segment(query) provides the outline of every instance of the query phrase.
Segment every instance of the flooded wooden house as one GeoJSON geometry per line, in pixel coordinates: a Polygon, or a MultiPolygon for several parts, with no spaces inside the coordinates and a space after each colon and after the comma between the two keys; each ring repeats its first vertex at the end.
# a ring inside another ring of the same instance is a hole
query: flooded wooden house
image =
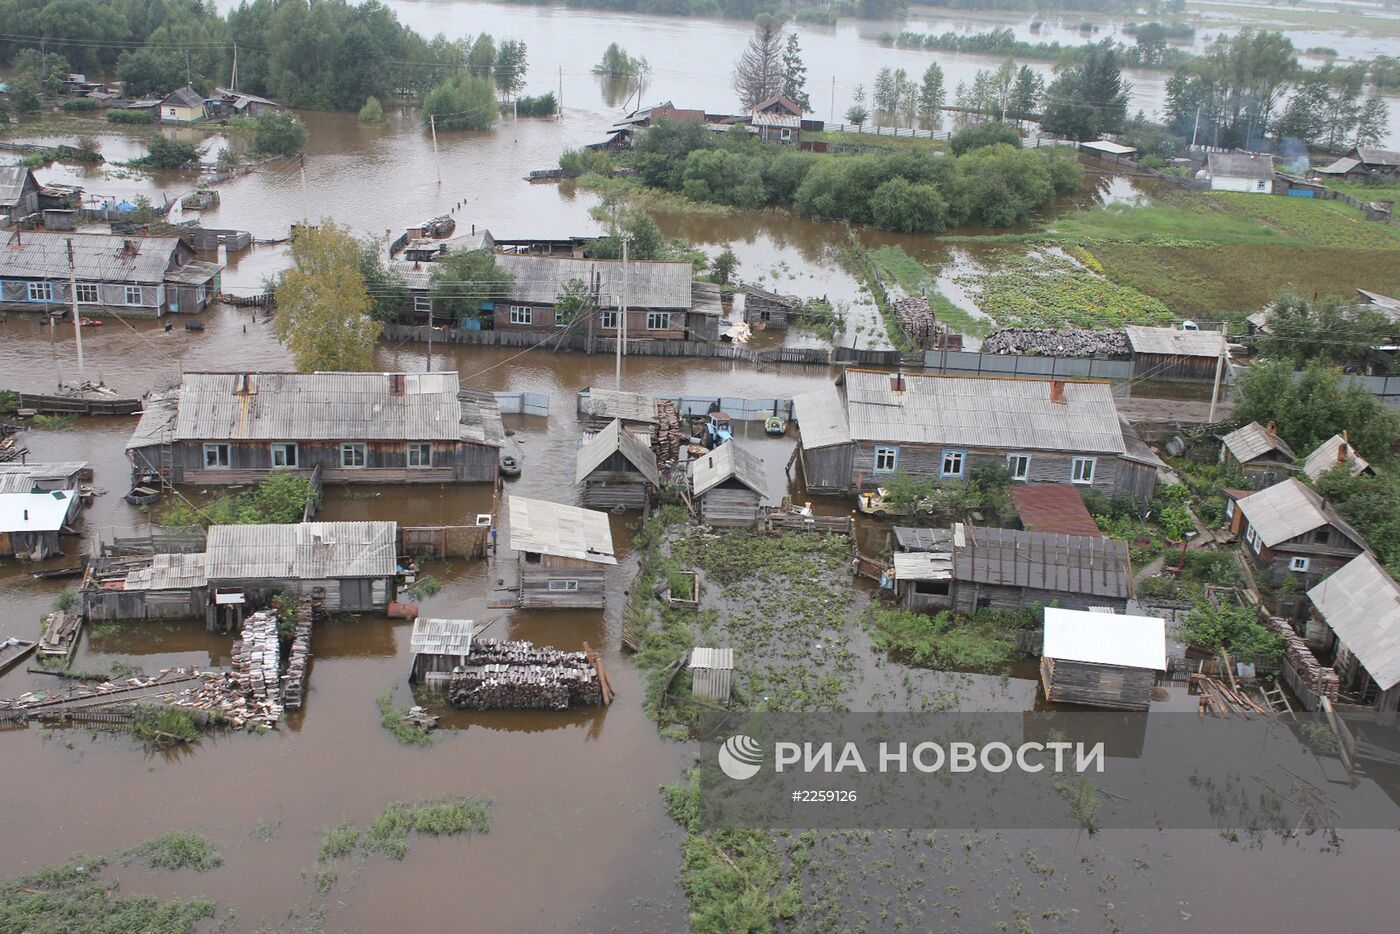
{"type": "Polygon", "coordinates": [[[1044,612],[1044,633],[1040,673],[1045,696],[1053,702],[1117,710],[1144,711],[1149,708],[1157,672],[1166,670],[1166,628],[1164,619],[1047,607],[1044,612]]]}
{"type": "Polygon", "coordinates": [[[1124,330],[1132,352],[1133,378],[1137,380],[1162,380],[1212,382],[1228,361],[1227,342],[1223,332],[1128,325],[1124,330]]]}
{"type": "Polygon", "coordinates": [[[790,315],[799,302],[798,298],[783,295],[751,285],[745,285],[743,289],[744,295],[744,305],[743,320],[755,329],[780,330],[787,330],[790,315]]]}
{"type": "Polygon", "coordinates": [[[0,167],[0,218],[6,227],[39,211],[41,187],[30,168],[16,165],[0,167]]]}
{"type": "Polygon", "coordinates": [[[1343,698],[1348,702],[1392,713],[1400,709],[1400,587],[1371,553],[1360,554],[1307,592],[1312,611],[1307,631],[1307,644],[1319,660],[1338,672],[1343,698]]]}
{"type": "Polygon", "coordinates": [[[439,690],[447,690],[454,672],[464,669],[468,663],[475,625],[474,620],[416,617],[409,642],[413,658],[409,683],[424,685],[439,690]]]}
{"type": "Polygon", "coordinates": [[[23,492],[0,493],[0,557],[12,557],[25,560],[42,560],[64,554],[60,536],[70,528],[80,509],[80,499],[76,490],[32,490],[23,492]]]}
{"type": "MultiPolygon", "coordinates": [[[[1241,551],[1258,576],[1272,585],[1280,585],[1291,579],[1298,586],[1289,588],[1299,593],[1327,577],[1368,549],[1367,543],[1317,492],[1294,477],[1244,497],[1235,504],[1243,546],[1241,551]]],[[[1285,604],[1294,602],[1285,596],[1285,604]]]]}
{"type": "Polygon", "coordinates": [[[1350,477],[1357,477],[1364,473],[1374,474],[1374,470],[1366,459],[1361,456],[1349,442],[1345,432],[1335,435],[1323,442],[1304,459],[1303,473],[1309,480],[1316,481],[1324,474],[1332,470],[1342,468],[1350,477]]]}
{"type": "Polygon", "coordinates": [[[90,562],[85,574],[81,594],[86,618],[95,621],[204,618],[210,605],[206,553],[158,553],[140,558],[99,557],[90,562]]]}
{"type": "MultiPolygon", "coordinates": [[[[804,120],[804,109],[785,94],[776,94],[756,104],[749,121],[753,132],[760,140],[799,144],[803,129],[808,127],[809,122],[804,120]]],[[[822,127],[818,122],[814,128],[819,131],[822,127]]]]}
{"type": "Polygon", "coordinates": [[[242,609],[266,607],[280,591],[320,599],[329,612],[383,612],[394,598],[397,569],[397,523],[383,521],[356,521],[348,522],[211,526],[206,537],[206,564],[212,616],[224,621],[241,618],[242,609]]]}
{"type": "Polygon", "coordinates": [[[72,246],[77,305],[83,315],[100,315],[110,311],[126,317],[161,317],[172,313],[193,314],[203,310],[218,293],[222,265],[195,259],[195,250],[180,237],[127,237],[105,234],[15,230],[0,243],[0,308],[46,312],[69,309],[74,296],[69,284],[69,242],[72,246]]]}
{"type": "Polygon", "coordinates": [[[519,583],[518,605],[525,608],[603,608],[605,601],[607,568],[617,565],[607,513],[542,500],[511,496],[509,500],[509,547],[518,553],[519,583]]]}
{"type": "Polygon", "coordinates": [[[1015,483],[1061,483],[1144,501],[1151,498],[1161,461],[1118,415],[1111,387],[1108,383],[945,376],[848,369],[841,385],[795,396],[794,409],[799,431],[797,458],[809,491],[816,494],[859,492],[876,488],[897,473],[938,481],[965,480],[974,467],[1004,464],[1015,483]]]}
{"type": "Polygon", "coordinates": [[[460,389],[457,373],[228,373],[185,373],[178,388],[150,396],[126,450],[134,472],[158,471],[175,484],[246,484],[279,470],[309,475],[317,470],[325,483],[391,483],[496,482],[504,433],[499,408],[493,394],[460,389]]]}
{"type": "Polygon", "coordinates": [[[1221,437],[1220,462],[1227,466],[1238,466],[1253,486],[1260,488],[1274,485],[1291,475],[1296,456],[1290,446],[1279,436],[1272,422],[1266,427],[1254,421],[1221,437]]]}
{"type": "Polygon", "coordinates": [[[751,526],[756,524],[760,507],[766,495],[767,486],[761,459],[730,440],[690,462],[689,470],[692,495],[701,523],[713,526],[751,526]]]}
{"type": "Polygon", "coordinates": [[[549,334],[569,325],[573,333],[613,339],[619,332],[623,305],[627,308],[626,335],[628,340],[670,339],[679,341],[718,330],[718,315],[707,305],[696,312],[691,264],[687,261],[629,261],[624,284],[621,261],[515,254],[497,254],[497,267],[515,278],[508,296],[484,304],[481,326],[496,330],[549,334]],[[585,299],[584,307],[570,312],[566,321],[556,307],[568,290],[577,290],[585,299]]]}
{"type": "Polygon", "coordinates": [[[1122,613],[1133,595],[1133,582],[1127,543],[1097,535],[1073,535],[971,526],[959,523],[953,527],[953,568],[950,607],[966,612],[987,608],[1005,610],[1052,604],[1072,610],[1105,606],[1122,613]]]}
{"type": "Polygon", "coordinates": [[[582,485],[581,501],[584,506],[601,509],[646,509],[654,493],[660,489],[661,481],[654,452],[648,443],[622,427],[620,419],[615,419],[581,444],[576,457],[575,483],[582,485]]]}

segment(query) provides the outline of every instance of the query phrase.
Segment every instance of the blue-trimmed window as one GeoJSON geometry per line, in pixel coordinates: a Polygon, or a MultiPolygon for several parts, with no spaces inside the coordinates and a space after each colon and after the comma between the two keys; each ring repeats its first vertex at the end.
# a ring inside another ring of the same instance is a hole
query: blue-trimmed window
{"type": "Polygon", "coordinates": [[[27,285],[27,296],[29,301],[34,302],[50,302],[54,301],[54,292],[52,283],[46,282],[29,282],[27,285]]]}
{"type": "Polygon", "coordinates": [[[1010,478],[1014,481],[1027,481],[1029,476],[1029,469],[1032,455],[1026,454],[1013,453],[1007,455],[1006,461],[1010,478]]]}
{"type": "Polygon", "coordinates": [[[942,455],[941,478],[962,478],[966,472],[967,452],[959,450],[944,450],[942,455]]]}
{"type": "Polygon", "coordinates": [[[873,468],[875,473],[890,473],[895,471],[898,466],[899,448],[892,446],[875,446],[874,451],[874,457],[873,468]]]}

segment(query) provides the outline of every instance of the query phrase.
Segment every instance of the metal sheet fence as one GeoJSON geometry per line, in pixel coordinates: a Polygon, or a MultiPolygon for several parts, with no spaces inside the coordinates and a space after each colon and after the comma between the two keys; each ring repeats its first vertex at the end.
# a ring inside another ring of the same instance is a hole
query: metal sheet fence
{"type": "Polygon", "coordinates": [[[494,392],[494,396],[499,406],[502,414],[520,414],[547,417],[549,413],[550,399],[549,394],[520,392],[494,392]]]}
{"type": "MultiPolygon", "coordinates": [[[[785,419],[792,419],[792,401],[788,399],[747,399],[731,397],[710,397],[653,395],[653,398],[665,399],[676,404],[680,414],[688,416],[703,416],[716,409],[723,411],[734,421],[762,421],[775,414],[785,419]]],[[[576,407],[580,415],[587,415],[589,394],[587,389],[578,391],[576,407]]]]}
{"type": "Polygon", "coordinates": [[[930,350],[925,352],[923,366],[928,371],[958,375],[984,375],[1042,377],[1069,377],[1103,379],[1131,379],[1133,374],[1133,364],[1130,360],[999,354],[988,354],[964,351],[945,351],[930,350]]]}

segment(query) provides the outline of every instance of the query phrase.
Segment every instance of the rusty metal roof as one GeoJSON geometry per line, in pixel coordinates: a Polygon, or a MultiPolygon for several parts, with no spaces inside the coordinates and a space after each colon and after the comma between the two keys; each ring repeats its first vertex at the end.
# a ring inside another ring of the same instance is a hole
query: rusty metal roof
{"type": "Polygon", "coordinates": [[[954,576],[957,580],[982,584],[1126,599],[1132,596],[1130,563],[1127,543],[1097,535],[1075,535],[963,526],[955,529],[954,576]]]}
{"type": "Polygon", "coordinates": [[[1047,483],[1033,483],[1013,486],[1011,493],[1023,527],[1029,531],[1063,533],[1069,535],[1102,536],[1102,532],[1089,512],[1078,489],[1071,484],[1047,483]]]}

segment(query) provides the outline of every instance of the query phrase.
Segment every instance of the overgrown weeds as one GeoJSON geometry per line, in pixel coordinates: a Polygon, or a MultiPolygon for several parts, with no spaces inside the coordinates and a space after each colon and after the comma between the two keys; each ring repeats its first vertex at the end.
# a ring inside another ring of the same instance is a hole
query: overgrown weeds
{"type": "Polygon", "coordinates": [[[872,609],[867,618],[874,646],[914,665],[949,670],[983,672],[1002,669],[1016,654],[1016,631],[1028,624],[1033,612],[1007,613],[983,610],[967,615],[944,611],[933,617],[904,609],[872,609]]]}
{"type": "Polygon", "coordinates": [[[154,869],[176,870],[189,868],[201,872],[211,871],[223,864],[223,857],[212,841],[193,831],[174,831],[149,839],[122,853],[123,864],[139,861],[154,869]]]}
{"type": "Polygon", "coordinates": [[[432,736],[421,727],[405,721],[408,710],[394,705],[392,695],[387,693],[375,699],[380,713],[380,725],[390,732],[402,745],[425,746],[432,744],[432,736]]]}
{"type": "Polygon", "coordinates": [[[367,855],[377,853],[398,861],[406,857],[410,833],[431,836],[456,836],[475,833],[488,833],[490,828],[490,799],[458,796],[413,803],[397,801],[390,804],[363,830],[349,820],[327,830],[322,837],[317,862],[325,863],[360,852],[367,855]]]}
{"type": "Polygon", "coordinates": [[[132,932],[159,932],[163,934],[192,934],[199,923],[215,916],[216,905],[204,898],[159,900],[147,895],[122,896],[117,894],[118,883],[101,880],[99,875],[106,862],[100,858],[78,857],[63,865],[51,867],[10,880],[0,881],[0,932],[59,932],[80,931],[84,934],[128,934],[132,932]]]}
{"type": "Polygon", "coordinates": [[[200,735],[200,727],[194,716],[187,710],[175,707],[143,705],[137,709],[130,725],[131,732],[139,739],[157,747],[164,747],[196,741],[200,735]]]}

